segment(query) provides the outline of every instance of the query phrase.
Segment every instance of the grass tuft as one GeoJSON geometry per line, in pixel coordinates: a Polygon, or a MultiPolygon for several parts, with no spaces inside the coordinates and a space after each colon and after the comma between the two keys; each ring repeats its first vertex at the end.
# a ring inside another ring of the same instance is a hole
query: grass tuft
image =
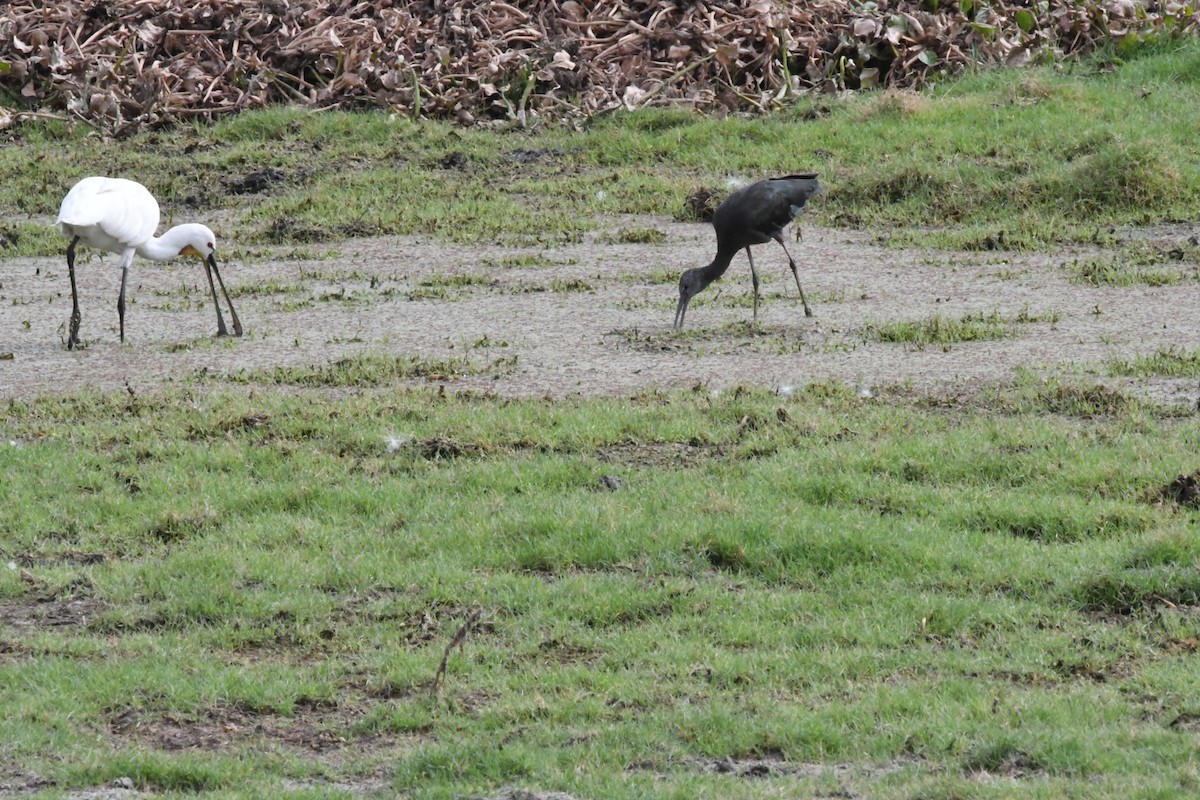
{"type": "Polygon", "coordinates": [[[1130,360],[1113,360],[1107,363],[1108,375],[1115,376],[1147,377],[1158,376],[1189,378],[1200,376],[1200,351],[1172,347],[1157,350],[1153,355],[1139,355],[1130,360]]]}
{"type": "Polygon", "coordinates": [[[739,571],[747,566],[747,555],[742,543],[727,537],[718,537],[714,536],[696,544],[694,549],[702,557],[715,569],[731,571],[739,571]]]}
{"type": "Polygon", "coordinates": [[[1055,414],[1090,419],[1100,417],[1120,417],[1135,416],[1150,409],[1150,404],[1120,389],[1103,384],[1076,383],[1054,378],[1043,379],[1029,374],[1011,386],[986,391],[988,402],[1000,409],[1019,414],[1034,413],[1055,414]]]}
{"type": "Polygon", "coordinates": [[[865,326],[865,334],[868,339],[880,342],[910,344],[920,349],[932,344],[947,347],[952,344],[974,341],[982,341],[1002,339],[1012,335],[1012,330],[1007,321],[996,312],[968,314],[958,319],[949,319],[939,314],[919,322],[904,321],[883,324],[869,323],[865,326]]]}
{"type": "Polygon", "coordinates": [[[603,244],[659,244],[665,242],[667,238],[667,234],[659,229],[647,227],[624,227],[613,233],[606,233],[597,237],[597,242],[603,244]]]}
{"type": "MultiPolygon", "coordinates": [[[[1117,214],[1126,218],[1137,218],[1153,205],[1172,206],[1184,198],[1182,175],[1169,154],[1147,141],[1129,142],[1117,137],[1085,156],[1061,180],[1061,185],[1055,187],[1049,194],[1063,198],[1074,216],[1081,218],[1105,217],[1117,214]]],[[[1147,221],[1154,217],[1144,216],[1147,221]]]]}
{"type": "Polygon", "coordinates": [[[234,383],[253,383],[271,385],[292,385],[306,387],[361,387],[384,386],[400,381],[415,378],[437,380],[473,374],[478,370],[465,357],[435,360],[406,355],[396,356],[364,355],[340,359],[321,366],[276,367],[262,370],[240,370],[225,377],[234,383]]]}
{"type": "Polygon", "coordinates": [[[150,530],[150,536],[165,544],[170,544],[186,540],[198,534],[205,529],[216,524],[218,519],[212,513],[195,511],[187,514],[182,514],[172,511],[165,514],[150,530]]]}

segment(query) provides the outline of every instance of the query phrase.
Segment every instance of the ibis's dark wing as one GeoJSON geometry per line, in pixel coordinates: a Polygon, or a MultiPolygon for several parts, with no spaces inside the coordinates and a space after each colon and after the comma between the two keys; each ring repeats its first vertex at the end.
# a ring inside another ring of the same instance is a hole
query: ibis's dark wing
{"type": "Polygon", "coordinates": [[[713,224],[718,234],[718,241],[735,250],[748,245],[763,243],[775,237],[793,218],[796,210],[803,207],[810,197],[821,191],[815,174],[766,179],[743,188],[731,194],[719,205],[714,214],[713,224]]]}
{"type": "Polygon", "coordinates": [[[816,173],[799,174],[768,180],[771,185],[778,187],[787,195],[792,204],[798,207],[803,207],[809,198],[821,192],[821,188],[816,173]]]}

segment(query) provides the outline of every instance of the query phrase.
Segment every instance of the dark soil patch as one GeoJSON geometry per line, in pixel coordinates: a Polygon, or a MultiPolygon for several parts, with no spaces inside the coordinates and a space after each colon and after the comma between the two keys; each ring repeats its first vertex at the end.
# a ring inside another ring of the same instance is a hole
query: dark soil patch
{"type": "Polygon", "coordinates": [[[521,788],[507,788],[496,794],[475,798],[475,800],[579,800],[571,795],[561,792],[552,791],[546,792],[521,788]]]}
{"type": "Polygon", "coordinates": [[[541,643],[538,647],[538,651],[545,660],[560,664],[572,664],[582,662],[592,662],[598,659],[601,654],[592,648],[575,644],[555,637],[551,637],[541,643]]]}
{"type": "Polygon", "coordinates": [[[41,554],[35,556],[26,554],[13,558],[14,563],[21,567],[60,566],[85,566],[105,563],[109,559],[109,554],[98,552],[91,552],[75,550],[66,550],[64,551],[41,554]]]}
{"type": "MultiPolygon", "coordinates": [[[[782,758],[735,758],[730,755],[720,759],[702,762],[701,771],[710,773],[731,775],[744,778],[762,778],[785,775],[796,774],[795,770],[788,765],[782,758]]],[[[808,765],[798,765],[803,768],[808,765]]]]}
{"type": "Polygon", "coordinates": [[[1200,470],[1189,475],[1181,474],[1160,489],[1157,494],[1157,499],[1163,502],[1200,510],[1200,470]]]}
{"type": "Polygon", "coordinates": [[[225,184],[228,191],[233,194],[258,194],[268,189],[273,185],[287,180],[288,176],[280,170],[270,167],[251,172],[240,178],[226,179],[225,184]]]}
{"type": "Polygon", "coordinates": [[[701,187],[692,191],[685,199],[682,212],[679,216],[679,221],[694,222],[711,222],[716,208],[724,197],[721,193],[706,187],[701,187]]]}
{"type": "Polygon", "coordinates": [[[857,763],[839,763],[831,764],[787,761],[782,753],[770,752],[758,757],[744,757],[726,756],[718,759],[686,758],[677,762],[662,764],[651,761],[638,762],[630,765],[629,770],[664,772],[680,768],[710,774],[720,774],[749,779],[770,778],[822,778],[831,776],[840,780],[857,778],[869,780],[897,772],[919,761],[913,758],[900,758],[879,764],[857,763]]]}
{"type": "Polygon", "coordinates": [[[1200,733],[1200,713],[1190,713],[1186,712],[1178,715],[1168,726],[1173,729],[1188,731],[1194,733],[1200,733]]]}
{"type": "Polygon", "coordinates": [[[1195,653],[1200,650],[1200,639],[1195,636],[1186,636],[1178,638],[1174,637],[1158,646],[1160,649],[1168,653],[1175,655],[1189,653],[1195,653]]]}
{"type": "Polygon", "coordinates": [[[267,241],[278,244],[297,243],[315,243],[329,241],[338,238],[330,231],[322,228],[303,225],[285,217],[281,217],[274,220],[265,233],[267,241]]]}
{"type": "Polygon", "coordinates": [[[721,452],[719,446],[673,442],[656,443],[642,442],[627,442],[600,448],[596,451],[596,458],[603,462],[641,468],[692,468],[700,466],[720,456],[721,452]]]}
{"type": "Polygon", "coordinates": [[[1129,673],[1129,664],[1122,660],[1117,660],[1110,663],[1096,662],[1088,660],[1072,661],[1057,659],[1051,667],[1061,678],[1074,679],[1083,679],[1097,683],[1103,683],[1128,677],[1129,673]]]}
{"type": "Polygon", "coordinates": [[[995,763],[986,763],[990,760],[985,756],[984,763],[969,763],[966,770],[973,778],[985,778],[991,776],[998,776],[1018,780],[1047,776],[1046,771],[1034,757],[1021,751],[1013,751],[1007,753],[1004,757],[995,763]]]}
{"type": "Polygon", "coordinates": [[[517,163],[525,165],[539,162],[545,160],[553,160],[563,155],[563,151],[558,148],[534,148],[532,149],[524,149],[512,151],[508,154],[508,158],[517,163]]]}
{"type": "Polygon", "coordinates": [[[106,722],[109,732],[117,738],[131,740],[165,751],[200,750],[208,752],[231,751],[245,744],[260,749],[270,743],[314,754],[320,754],[351,748],[359,750],[376,737],[372,735],[356,736],[350,728],[360,715],[355,709],[332,703],[309,703],[297,706],[294,715],[288,716],[237,706],[218,706],[193,714],[169,712],[160,715],[141,709],[109,710],[106,722]]]}
{"type": "Polygon", "coordinates": [[[472,443],[459,442],[451,438],[438,436],[415,442],[415,449],[424,459],[433,461],[438,460],[449,460],[465,456],[476,455],[481,452],[479,446],[472,443]]]}
{"type": "Polygon", "coordinates": [[[0,626],[16,629],[18,633],[49,628],[59,628],[63,627],[82,628],[87,626],[108,609],[108,603],[93,598],[77,597],[58,599],[33,599],[25,598],[0,602],[0,626]]]}
{"type": "Polygon", "coordinates": [[[0,765],[0,797],[14,797],[38,793],[54,786],[55,782],[24,773],[13,764],[0,765]]]}

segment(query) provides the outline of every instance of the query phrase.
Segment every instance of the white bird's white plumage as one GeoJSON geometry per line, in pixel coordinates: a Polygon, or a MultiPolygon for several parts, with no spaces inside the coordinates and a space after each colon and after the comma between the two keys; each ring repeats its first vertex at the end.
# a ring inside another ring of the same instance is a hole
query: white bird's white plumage
{"type": "Polygon", "coordinates": [[[57,221],[58,229],[66,236],[79,236],[82,242],[99,249],[122,254],[127,250],[133,250],[151,238],[157,229],[160,218],[159,206],[148,190],[139,183],[121,178],[89,177],[81,180],[70,190],[62,202],[57,221]]]}
{"type": "Polygon", "coordinates": [[[152,260],[165,261],[186,255],[198,256],[204,261],[209,284],[217,314],[219,336],[227,334],[213,279],[214,274],[228,303],[236,337],[242,334],[241,325],[219,273],[215,257],[215,234],[207,227],[196,222],[175,226],[159,237],[154,236],[160,217],[159,205],[149,191],[142,184],[126,179],[95,176],[81,179],[62,200],[56,224],[61,233],[71,239],[67,257],[72,287],[73,312],[67,345],[69,350],[77,343],[80,318],[74,273],[74,248],[80,242],[95,248],[119,254],[122,261],[122,279],[118,305],[122,342],[124,338],[125,289],[128,271],[135,254],[152,260]]]}

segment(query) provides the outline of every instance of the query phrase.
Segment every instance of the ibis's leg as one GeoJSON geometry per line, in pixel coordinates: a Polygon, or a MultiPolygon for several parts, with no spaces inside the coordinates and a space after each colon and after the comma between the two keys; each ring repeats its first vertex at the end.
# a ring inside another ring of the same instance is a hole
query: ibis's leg
{"type": "MultiPolygon", "coordinates": [[[[215,258],[210,255],[206,262],[214,274],[228,305],[233,326],[234,336],[242,336],[243,332],[242,326],[219,272],[215,258]]],[[[220,319],[220,311],[218,307],[218,313],[219,327],[223,328],[223,323],[220,319]]],[[[215,290],[213,295],[215,303],[216,301],[215,290]]],[[[212,279],[210,275],[210,289],[211,287],[212,279]]]]}
{"type": "Polygon", "coordinates": [[[210,290],[216,311],[218,327],[217,337],[227,336],[228,334],[220,307],[213,278],[212,266],[213,262],[211,259],[206,259],[204,263],[208,282],[210,286],[210,290]]]}
{"type": "Polygon", "coordinates": [[[776,234],[776,239],[784,249],[789,259],[789,265],[795,279],[797,287],[799,291],[806,317],[812,317],[813,313],[808,304],[799,280],[796,263],[788,251],[781,235],[776,234]]]}
{"type": "Polygon", "coordinates": [[[754,320],[757,321],[757,316],[759,301],[759,295],[760,281],[754,265],[750,247],[745,247],[748,258],[752,276],[754,311],[754,320]]]}
{"type": "Polygon", "coordinates": [[[69,325],[69,333],[67,343],[67,349],[71,351],[78,342],[78,334],[81,322],[81,316],[77,296],[77,290],[74,266],[75,256],[75,248],[79,240],[79,236],[75,236],[68,247],[66,255],[67,259],[72,296],[73,309],[69,325]]]}
{"type": "Polygon", "coordinates": [[[128,264],[124,264],[122,270],[122,275],[120,291],[118,301],[119,324],[120,338],[121,342],[124,342],[124,326],[126,293],[126,285],[128,269],[128,264]]]}

